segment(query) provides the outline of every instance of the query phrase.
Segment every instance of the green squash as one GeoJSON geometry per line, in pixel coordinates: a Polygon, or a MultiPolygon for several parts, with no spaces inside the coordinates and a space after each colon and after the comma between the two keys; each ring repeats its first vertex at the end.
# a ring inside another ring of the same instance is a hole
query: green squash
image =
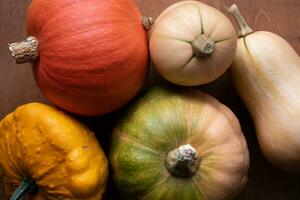
{"type": "Polygon", "coordinates": [[[163,87],[155,87],[134,103],[119,124],[114,128],[111,149],[110,159],[112,164],[114,180],[123,197],[130,199],[159,200],[218,200],[231,199],[242,190],[246,182],[249,163],[249,156],[246,142],[237,119],[229,109],[210,96],[194,89],[179,89],[163,87]]]}

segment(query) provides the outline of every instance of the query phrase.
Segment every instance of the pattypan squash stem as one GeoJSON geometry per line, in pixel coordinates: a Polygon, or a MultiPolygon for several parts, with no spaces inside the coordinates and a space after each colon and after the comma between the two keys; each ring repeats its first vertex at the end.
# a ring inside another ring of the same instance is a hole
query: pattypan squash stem
{"type": "Polygon", "coordinates": [[[248,25],[243,17],[240,13],[238,6],[235,4],[234,4],[227,10],[230,15],[232,15],[237,22],[240,27],[240,31],[238,33],[239,37],[245,37],[250,34],[254,32],[253,31],[248,25]]]}
{"type": "Polygon", "coordinates": [[[189,144],[185,145],[182,145],[175,149],[169,152],[166,159],[166,165],[169,172],[171,174],[175,176],[182,177],[190,177],[194,175],[197,171],[199,167],[200,160],[197,154],[197,152],[195,148],[194,148],[189,144]]]}
{"type": "Polygon", "coordinates": [[[21,183],[20,185],[14,192],[10,199],[11,200],[21,200],[25,197],[26,193],[31,192],[36,192],[37,190],[37,186],[32,180],[28,178],[24,178],[24,179],[21,183]]]}
{"type": "Polygon", "coordinates": [[[215,45],[215,41],[214,41],[206,36],[205,34],[201,34],[197,39],[192,42],[192,47],[194,56],[197,57],[207,57],[211,55],[214,51],[215,45]]]}
{"type": "Polygon", "coordinates": [[[37,38],[33,37],[34,36],[29,36],[23,41],[16,43],[9,44],[9,49],[12,53],[12,57],[13,57],[16,64],[32,63],[37,60],[38,56],[39,58],[38,46],[38,42],[37,38]]]}

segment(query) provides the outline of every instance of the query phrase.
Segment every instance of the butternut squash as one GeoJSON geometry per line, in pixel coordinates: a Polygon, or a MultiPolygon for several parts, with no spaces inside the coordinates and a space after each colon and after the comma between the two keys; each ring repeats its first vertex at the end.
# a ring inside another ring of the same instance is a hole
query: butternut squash
{"type": "Polygon", "coordinates": [[[238,92],[252,116],[255,126],[260,147],[266,158],[274,165],[288,172],[300,172],[300,76],[300,58],[296,52],[287,41],[274,33],[263,31],[254,32],[247,24],[240,14],[237,6],[234,5],[228,9],[229,13],[233,15],[240,27],[238,46],[236,55],[233,64],[230,69],[230,73],[234,84],[238,92]]]}

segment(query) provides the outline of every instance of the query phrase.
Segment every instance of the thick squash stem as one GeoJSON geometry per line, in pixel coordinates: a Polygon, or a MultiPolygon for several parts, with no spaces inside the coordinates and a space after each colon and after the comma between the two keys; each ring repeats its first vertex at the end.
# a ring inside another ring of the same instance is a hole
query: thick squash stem
{"type": "Polygon", "coordinates": [[[175,176],[184,177],[190,177],[194,175],[197,171],[198,170],[200,161],[198,157],[196,149],[194,148],[189,144],[185,145],[183,145],[169,152],[166,159],[166,165],[169,172],[171,174],[175,176]]]}
{"type": "Polygon", "coordinates": [[[143,25],[146,30],[150,30],[152,26],[154,23],[154,19],[152,17],[142,16],[142,21],[143,25]]]}
{"type": "Polygon", "coordinates": [[[239,37],[245,37],[250,34],[254,32],[253,31],[248,25],[242,15],[241,15],[239,10],[236,4],[234,4],[227,10],[230,15],[232,15],[237,22],[240,27],[240,29],[238,33],[239,37]]]}
{"type": "Polygon", "coordinates": [[[197,39],[192,42],[192,47],[194,56],[199,57],[207,57],[211,55],[214,51],[215,43],[215,41],[214,41],[209,38],[204,34],[201,34],[197,39]]]}
{"type": "Polygon", "coordinates": [[[11,200],[22,200],[26,194],[27,193],[32,192],[36,192],[37,190],[37,186],[31,179],[25,178],[24,179],[21,183],[20,185],[14,192],[10,199],[11,200]]]}
{"type": "Polygon", "coordinates": [[[9,49],[12,53],[12,57],[13,57],[16,64],[32,63],[33,62],[37,59],[39,55],[38,50],[38,42],[37,38],[31,36],[29,37],[28,37],[23,41],[22,42],[9,44],[9,49]]]}

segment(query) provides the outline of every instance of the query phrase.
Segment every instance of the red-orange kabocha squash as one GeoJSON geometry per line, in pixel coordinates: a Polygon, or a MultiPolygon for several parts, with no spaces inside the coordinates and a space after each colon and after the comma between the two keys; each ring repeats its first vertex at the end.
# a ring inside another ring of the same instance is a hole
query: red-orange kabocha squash
{"type": "Polygon", "coordinates": [[[141,21],[148,22],[143,19],[133,0],[33,0],[28,11],[28,37],[23,42],[10,44],[11,51],[16,63],[34,63],[33,70],[38,85],[45,96],[56,105],[68,111],[82,115],[99,115],[114,111],[126,103],[135,96],[143,84],[148,69],[148,53],[147,32],[141,21]]]}

